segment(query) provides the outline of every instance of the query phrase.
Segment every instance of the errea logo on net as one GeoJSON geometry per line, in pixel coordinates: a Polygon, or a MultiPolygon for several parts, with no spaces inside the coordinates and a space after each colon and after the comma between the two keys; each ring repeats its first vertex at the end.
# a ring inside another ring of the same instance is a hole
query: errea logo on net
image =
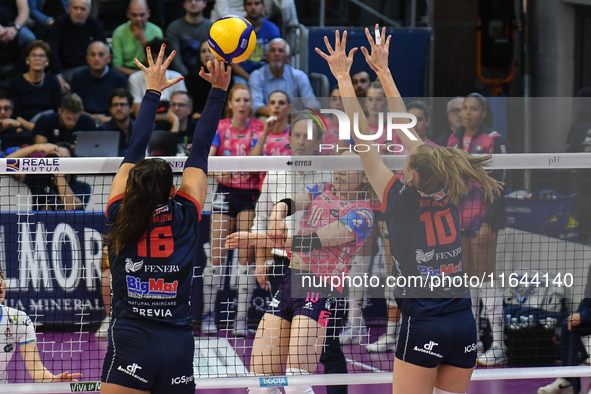
{"type": "MultiPolygon", "coordinates": [[[[323,132],[328,132],[328,125],[322,114],[329,114],[334,115],[338,118],[339,137],[339,141],[351,141],[351,129],[356,137],[364,141],[376,141],[382,139],[385,131],[386,137],[385,141],[392,141],[396,129],[400,130],[412,140],[418,140],[409,130],[417,124],[417,119],[415,115],[408,113],[389,112],[385,114],[386,121],[384,121],[384,113],[379,113],[378,118],[379,128],[374,134],[367,135],[363,134],[359,131],[359,114],[354,112],[353,121],[353,128],[348,116],[342,111],[335,109],[321,109],[320,113],[311,108],[305,107],[306,113],[311,116],[323,132]],[[399,119],[404,118],[410,121],[406,123],[394,123],[394,119],[399,119]]],[[[373,145],[380,151],[384,145],[390,153],[398,153],[403,151],[404,147],[398,144],[370,143],[372,144],[356,144],[352,149],[357,152],[368,152],[373,145]]],[[[334,144],[320,144],[319,152],[330,150],[346,150],[350,151],[352,148],[340,149],[334,144]]],[[[307,137],[309,141],[314,139],[312,119],[308,119],[307,130],[307,137]]]]}

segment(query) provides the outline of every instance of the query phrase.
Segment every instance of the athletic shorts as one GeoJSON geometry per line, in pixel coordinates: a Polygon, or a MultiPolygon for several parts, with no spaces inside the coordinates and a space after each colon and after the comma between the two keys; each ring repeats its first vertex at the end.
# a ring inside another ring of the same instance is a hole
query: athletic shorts
{"type": "Polygon", "coordinates": [[[212,213],[219,213],[227,215],[235,219],[241,211],[254,211],[260,194],[259,189],[242,189],[229,187],[221,184],[218,184],[214,197],[212,205],[212,213]]]}
{"type": "Polygon", "coordinates": [[[471,309],[465,309],[451,313],[437,316],[402,316],[401,329],[396,354],[397,358],[415,365],[432,369],[440,364],[445,364],[461,368],[473,368],[476,364],[476,351],[477,335],[476,324],[471,309]]]}
{"type": "Polygon", "coordinates": [[[336,302],[332,297],[328,298],[322,298],[318,292],[308,292],[306,298],[291,298],[291,269],[287,268],[284,275],[279,284],[277,290],[266,311],[266,313],[272,314],[288,321],[291,323],[294,317],[298,315],[305,316],[317,322],[322,326],[326,328],[329,324],[329,320],[334,317],[336,302]]]}
{"type": "Polygon", "coordinates": [[[149,391],[153,394],[167,393],[194,394],[195,390],[195,384],[193,372],[194,342],[192,331],[177,327],[145,321],[114,318],[111,323],[107,350],[104,360],[101,381],[138,390],[149,391]]]}

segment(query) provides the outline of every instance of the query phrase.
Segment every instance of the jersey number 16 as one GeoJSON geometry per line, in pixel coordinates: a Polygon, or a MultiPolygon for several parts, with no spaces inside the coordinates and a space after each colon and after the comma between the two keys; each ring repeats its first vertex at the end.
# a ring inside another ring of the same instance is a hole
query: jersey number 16
{"type": "Polygon", "coordinates": [[[162,227],[157,227],[150,231],[148,236],[142,238],[138,244],[138,256],[142,257],[165,258],[170,256],[174,251],[174,242],[172,230],[170,226],[166,226],[162,227]],[[149,241],[149,256],[148,253],[148,237],[149,241]]]}

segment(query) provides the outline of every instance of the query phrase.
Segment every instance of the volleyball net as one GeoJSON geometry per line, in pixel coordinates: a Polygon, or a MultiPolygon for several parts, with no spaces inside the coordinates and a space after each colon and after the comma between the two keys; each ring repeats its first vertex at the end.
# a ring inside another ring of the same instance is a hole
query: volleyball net
{"type": "MultiPolygon", "coordinates": [[[[285,376],[285,370],[276,370],[273,377],[265,365],[277,363],[252,354],[256,330],[264,313],[278,307],[278,299],[274,297],[289,262],[284,249],[270,247],[262,257],[268,290],[257,283],[256,252],[247,248],[226,250],[226,236],[236,231],[255,232],[257,226],[266,230],[265,218],[282,193],[291,193],[321,182],[341,182],[336,177],[363,170],[358,156],[260,157],[211,157],[208,193],[200,228],[194,271],[193,308],[195,343],[194,371],[198,389],[305,383],[322,385],[390,383],[399,327],[392,287],[384,281],[389,278],[396,283],[385,229],[376,199],[365,194],[348,200],[364,200],[372,214],[373,230],[365,235],[364,244],[348,253],[351,265],[348,272],[352,285],[331,294],[326,326],[314,343],[318,352],[298,354],[312,376],[285,376]],[[260,196],[246,188],[219,188],[220,181],[236,186],[255,175],[268,184],[260,196]],[[325,353],[340,356],[347,374],[328,374],[325,353]]],[[[107,338],[97,333],[106,317],[105,304],[108,300],[108,270],[103,257],[106,229],[104,212],[111,183],[122,159],[118,158],[32,158],[0,160],[0,261],[6,287],[1,325],[8,385],[0,385],[0,392],[49,392],[98,391],[107,338]],[[43,363],[54,375],[66,371],[83,374],[78,383],[33,383],[24,360],[22,343],[33,339],[26,332],[31,324],[35,329],[35,339],[43,363]],[[8,307],[26,313],[31,320],[7,322],[5,316],[16,316],[8,307]],[[71,189],[65,193],[55,186],[62,175],[71,189]]],[[[494,208],[490,231],[479,235],[479,227],[465,233],[464,256],[470,247],[470,257],[464,257],[464,266],[478,281],[469,281],[479,328],[479,342],[465,351],[475,351],[483,361],[474,374],[474,379],[500,379],[591,375],[591,367],[584,366],[586,357],[578,361],[579,367],[560,367],[563,322],[587,296],[585,292],[591,259],[591,183],[591,165],[587,154],[515,154],[494,156],[492,170],[505,172],[505,195],[494,208]],[[499,344],[501,348],[491,361],[481,357],[499,344]]],[[[315,221],[327,220],[319,213],[300,210],[287,219],[290,236],[315,221]]],[[[168,157],[178,187],[185,158],[168,157]]],[[[441,257],[427,250],[415,252],[418,267],[441,257]]],[[[402,170],[405,156],[383,156],[390,169],[402,170]]],[[[300,310],[317,311],[313,293],[303,295],[300,310]]],[[[427,278],[453,272],[454,267],[441,266],[439,272],[429,272],[427,278]]],[[[291,341],[310,334],[311,330],[290,331],[291,341]]],[[[272,347],[286,338],[272,337],[261,344],[272,347]]],[[[426,351],[437,353],[437,344],[425,344],[426,351]]]]}

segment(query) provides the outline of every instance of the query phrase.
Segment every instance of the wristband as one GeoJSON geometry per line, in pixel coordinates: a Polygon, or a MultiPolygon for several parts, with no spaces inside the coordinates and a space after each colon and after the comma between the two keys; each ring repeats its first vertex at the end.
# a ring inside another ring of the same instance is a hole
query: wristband
{"type": "Polygon", "coordinates": [[[294,200],[290,198],[285,198],[281,200],[278,203],[282,202],[286,204],[287,204],[288,209],[287,216],[290,216],[296,212],[296,205],[294,200]]]}
{"type": "Polygon", "coordinates": [[[291,251],[297,253],[308,253],[317,250],[322,249],[322,245],[321,241],[316,232],[315,232],[308,236],[304,235],[297,235],[292,237],[292,242],[291,251]]]}

